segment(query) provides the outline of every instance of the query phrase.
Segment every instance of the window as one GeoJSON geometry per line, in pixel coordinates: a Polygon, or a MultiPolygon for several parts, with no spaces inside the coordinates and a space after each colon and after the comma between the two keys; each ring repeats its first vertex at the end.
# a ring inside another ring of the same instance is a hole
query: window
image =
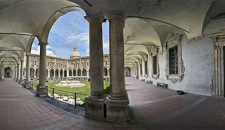
{"type": "Polygon", "coordinates": [[[89,66],[89,62],[86,62],[86,66],[89,66]]]}
{"type": "Polygon", "coordinates": [[[157,55],[155,56],[153,56],[153,61],[152,59],[153,63],[152,62],[153,65],[153,74],[157,74],[157,55]]]}
{"type": "Polygon", "coordinates": [[[105,62],[105,65],[108,65],[107,59],[105,62]]]}
{"type": "Polygon", "coordinates": [[[145,73],[147,76],[148,73],[148,69],[147,71],[148,67],[148,61],[146,59],[145,64],[145,73]]]}
{"type": "Polygon", "coordinates": [[[36,66],[37,62],[36,60],[34,64],[35,64],[36,66]]]}
{"type": "Polygon", "coordinates": [[[178,50],[177,46],[170,48],[169,51],[169,74],[178,74],[178,50]]]}
{"type": "Polygon", "coordinates": [[[50,63],[48,61],[48,66],[50,66],[50,63]]]}
{"type": "Polygon", "coordinates": [[[182,35],[173,33],[165,40],[170,42],[166,42],[165,46],[166,56],[166,75],[167,79],[172,81],[174,83],[180,81],[182,81],[184,76],[184,72],[185,70],[182,57],[182,45],[181,41],[182,35]]]}

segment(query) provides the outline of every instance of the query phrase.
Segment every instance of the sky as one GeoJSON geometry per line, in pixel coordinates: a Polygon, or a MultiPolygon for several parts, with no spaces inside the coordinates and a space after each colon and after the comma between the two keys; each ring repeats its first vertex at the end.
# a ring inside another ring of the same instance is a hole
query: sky
{"type": "MultiPolygon", "coordinates": [[[[81,56],[89,56],[89,25],[88,21],[84,18],[85,14],[83,11],[72,11],[60,17],[53,25],[50,31],[48,41],[47,52],[46,52],[48,56],[53,56],[65,58],[69,58],[72,52],[75,45],[76,45],[81,56]]],[[[109,52],[109,24],[110,23],[106,22],[102,24],[103,30],[103,44],[104,54],[108,54],[109,52]]],[[[33,43],[31,53],[35,54],[39,54],[40,52],[40,48],[38,44],[38,40],[36,38],[33,43]]]]}

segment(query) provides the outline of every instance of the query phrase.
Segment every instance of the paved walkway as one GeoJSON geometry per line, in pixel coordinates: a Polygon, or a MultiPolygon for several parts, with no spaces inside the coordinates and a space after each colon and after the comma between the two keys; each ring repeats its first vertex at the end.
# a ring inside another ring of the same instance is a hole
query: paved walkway
{"type": "Polygon", "coordinates": [[[175,91],[167,89],[161,89],[140,81],[130,78],[126,78],[126,85],[130,101],[130,107],[134,117],[136,117],[131,122],[122,124],[115,124],[104,122],[99,122],[83,118],[83,117],[72,114],[55,107],[41,99],[36,97],[27,90],[23,88],[15,82],[11,80],[0,81],[0,129],[3,130],[22,129],[20,130],[29,129],[66,129],[76,130],[80,129],[87,130],[92,129],[101,130],[105,129],[109,130],[120,129],[225,129],[225,99],[221,98],[216,98],[187,94],[180,96],[176,95],[175,91]]]}

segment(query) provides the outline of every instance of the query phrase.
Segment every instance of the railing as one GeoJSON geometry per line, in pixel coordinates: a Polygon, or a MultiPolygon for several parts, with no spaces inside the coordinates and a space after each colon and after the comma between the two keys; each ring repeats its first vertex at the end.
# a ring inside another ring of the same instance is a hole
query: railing
{"type": "MultiPolygon", "coordinates": [[[[56,88],[48,87],[48,90],[52,89],[51,90],[53,91],[50,92],[51,91],[47,91],[49,92],[52,94],[52,98],[55,99],[54,95],[55,96],[54,94],[58,94],[61,95],[58,93],[56,93],[60,91],[61,92],[66,93],[71,95],[69,96],[73,95],[74,99],[74,106],[76,109],[77,105],[77,97],[78,95],[82,95],[86,96],[86,94],[79,93],[75,92],[71,92],[63,90],[58,89],[56,88]]],[[[31,88],[34,90],[36,90],[36,87],[34,86],[34,82],[31,82],[31,88]]]]}
{"type": "MultiPolygon", "coordinates": [[[[77,106],[77,102],[76,104],[77,100],[77,95],[82,95],[86,96],[86,94],[79,93],[66,91],[65,90],[61,90],[56,88],[51,88],[52,90],[52,98],[55,99],[55,94],[57,94],[56,91],[59,91],[64,93],[71,94],[74,96],[74,106],[76,109],[77,106]]],[[[49,89],[50,89],[50,88],[49,87],[49,89]]]]}

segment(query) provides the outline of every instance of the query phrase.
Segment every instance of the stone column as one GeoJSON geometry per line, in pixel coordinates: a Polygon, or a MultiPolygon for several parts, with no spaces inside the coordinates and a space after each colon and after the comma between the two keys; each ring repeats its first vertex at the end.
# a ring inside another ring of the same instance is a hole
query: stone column
{"type": "Polygon", "coordinates": [[[62,70],[58,69],[58,77],[59,79],[61,75],[60,72],[62,70]]]}
{"type": "Polygon", "coordinates": [[[89,29],[90,49],[90,94],[85,100],[86,104],[85,109],[85,117],[90,118],[97,120],[104,120],[104,105],[105,97],[103,81],[103,71],[100,70],[103,70],[103,49],[102,30],[102,24],[103,18],[101,14],[97,14],[97,15],[88,16],[84,17],[89,21],[89,29]]]}
{"type": "Polygon", "coordinates": [[[128,104],[129,106],[129,102],[126,90],[125,89],[124,65],[124,47],[123,30],[124,26],[125,14],[124,12],[113,12],[108,14],[109,18],[110,39],[110,81],[111,87],[110,89],[111,91],[105,102],[106,106],[106,120],[109,121],[115,121],[117,122],[130,120],[129,109],[128,104]]]}
{"type": "Polygon", "coordinates": [[[78,69],[76,69],[76,78],[78,75],[78,69]]]}
{"type": "Polygon", "coordinates": [[[50,78],[50,69],[48,69],[47,78],[50,78]]]}
{"type": "Polygon", "coordinates": [[[36,68],[34,68],[34,78],[35,80],[37,76],[36,73],[36,68]]]}
{"type": "Polygon", "coordinates": [[[83,69],[79,69],[81,70],[81,76],[83,76],[83,69]]]}
{"type": "Polygon", "coordinates": [[[87,69],[87,77],[89,77],[89,69],[87,69]]]}
{"type": "Polygon", "coordinates": [[[55,81],[56,75],[55,77],[55,72],[56,70],[54,68],[53,73],[53,77],[55,81]]]}
{"type": "Polygon", "coordinates": [[[46,79],[45,80],[46,76],[46,47],[48,43],[41,42],[40,44],[39,42],[40,48],[40,58],[39,63],[40,61],[39,66],[39,83],[37,87],[36,95],[37,97],[42,96],[47,96],[48,94],[48,89],[45,83],[46,79]]]}
{"type": "Polygon", "coordinates": [[[69,76],[69,69],[67,69],[67,79],[69,76]]]}
{"type": "Polygon", "coordinates": [[[26,57],[26,81],[25,86],[26,88],[30,88],[31,87],[30,74],[30,61],[29,56],[30,58],[30,54],[31,53],[27,52],[26,57]]]}
{"type": "Polygon", "coordinates": [[[23,87],[25,85],[23,79],[23,60],[21,60],[20,71],[20,78],[19,85],[20,83],[23,87]]]}
{"type": "Polygon", "coordinates": [[[18,80],[16,79],[17,77],[17,68],[15,64],[15,76],[14,80],[18,80]]]}
{"type": "Polygon", "coordinates": [[[19,64],[17,64],[17,82],[19,82],[19,64]]]}
{"type": "Polygon", "coordinates": [[[110,74],[109,76],[110,72],[109,68],[107,68],[107,69],[107,75],[109,78],[110,74]]]}
{"type": "Polygon", "coordinates": [[[65,77],[64,72],[65,70],[63,68],[63,72],[62,77],[65,77]]]}

